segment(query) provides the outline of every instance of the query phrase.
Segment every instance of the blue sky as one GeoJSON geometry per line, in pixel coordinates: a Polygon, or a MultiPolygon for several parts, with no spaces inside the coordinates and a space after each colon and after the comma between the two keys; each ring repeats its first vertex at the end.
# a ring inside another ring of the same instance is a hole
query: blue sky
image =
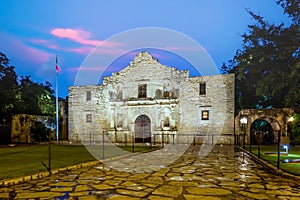
{"type": "MultiPolygon", "coordinates": [[[[157,0],[105,0],[11,0],[9,1],[1,1],[0,26],[0,52],[4,52],[10,60],[10,64],[16,67],[18,75],[30,75],[34,81],[42,82],[49,81],[55,85],[55,56],[59,55],[59,65],[61,69],[59,76],[59,96],[64,97],[68,95],[68,86],[73,85],[78,70],[84,60],[91,50],[103,41],[121,32],[136,28],[151,27],[160,27],[174,30],[184,34],[198,42],[207,52],[218,67],[233,57],[237,49],[241,48],[242,42],[241,34],[247,32],[247,25],[255,23],[245,10],[246,8],[263,16],[267,20],[274,23],[289,22],[282,10],[273,0],[157,0]]],[[[154,54],[158,55],[158,60],[164,64],[182,69],[189,68],[189,63],[167,52],[153,50],[154,54]]],[[[132,56],[123,57],[112,63],[110,72],[126,66],[132,56]]],[[[103,54],[112,53],[103,51],[103,54]]]]}

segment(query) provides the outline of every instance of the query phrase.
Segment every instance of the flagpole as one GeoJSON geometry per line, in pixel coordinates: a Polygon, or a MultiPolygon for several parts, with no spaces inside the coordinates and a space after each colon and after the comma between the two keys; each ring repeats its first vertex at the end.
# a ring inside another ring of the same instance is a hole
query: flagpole
{"type": "MultiPolygon", "coordinates": [[[[59,142],[59,127],[58,112],[58,70],[56,69],[56,133],[57,145],[59,142]]],[[[56,67],[57,69],[58,63],[58,57],[56,54],[56,67]]]]}

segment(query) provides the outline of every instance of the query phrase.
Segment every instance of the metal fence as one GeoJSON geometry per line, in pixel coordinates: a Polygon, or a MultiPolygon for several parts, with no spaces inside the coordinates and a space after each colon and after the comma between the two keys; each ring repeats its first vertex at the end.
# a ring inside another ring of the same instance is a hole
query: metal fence
{"type": "Polygon", "coordinates": [[[195,134],[189,133],[160,133],[152,134],[150,139],[144,140],[137,140],[134,133],[128,134],[123,134],[122,136],[118,135],[110,135],[103,132],[102,134],[100,133],[78,134],[77,138],[77,142],[81,142],[85,144],[96,145],[104,143],[110,143],[124,145],[135,143],[139,144],[140,143],[146,143],[152,145],[176,144],[191,144],[196,145],[207,144],[212,145],[216,144],[220,144],[235,145],[235,139],[234,135],[230,134],[215,134],[193,133],[195,134]]]}

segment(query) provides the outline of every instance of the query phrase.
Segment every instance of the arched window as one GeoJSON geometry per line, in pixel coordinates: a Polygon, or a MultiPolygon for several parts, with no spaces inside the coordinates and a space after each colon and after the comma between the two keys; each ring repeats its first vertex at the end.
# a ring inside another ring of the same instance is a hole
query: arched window
{"type": "Polygon", "coordinates": [[[169,98],[170,96],[170,92],[168,91],[164,91],[163,96],[165,98],[169,98]]]}

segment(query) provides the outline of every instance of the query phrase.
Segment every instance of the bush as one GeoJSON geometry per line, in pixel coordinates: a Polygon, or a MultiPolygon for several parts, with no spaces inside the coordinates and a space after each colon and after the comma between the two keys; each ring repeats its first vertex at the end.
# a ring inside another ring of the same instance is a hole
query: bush
{"type": "Polygon", "coordinates": [[[36,122],[35,121],[34,126],[31,127],[32,140],[35,142],[41,142],[48,141],[48,140],[50,129],[49,129],[41,122],[36,122]]]}
{"type": "Polygon", "coordinates": [[[291,129],[290,141],[291,140],[290,144],[293,145],[300,145],[300,114],[296,114],[293,116],[294,120],[291,125],[290,127],[291,129]]]}

